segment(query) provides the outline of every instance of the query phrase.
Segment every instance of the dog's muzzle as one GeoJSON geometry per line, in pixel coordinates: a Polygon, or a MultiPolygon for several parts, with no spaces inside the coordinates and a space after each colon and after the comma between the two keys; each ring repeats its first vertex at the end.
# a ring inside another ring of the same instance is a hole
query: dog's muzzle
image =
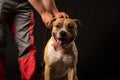
{"type": "Polygon", "coordinates": [[[69,44],[70,40],[71,39],[67,39],[67,33],[64,31],[60,31],[59,33],[59,37],[56,36],[56,34],[54,34],[54,38],[56,41],[56,45],[55,43],[54,47],[56,51],[64,48],[69,44]]]}
{"type": "Polygon", "coordinates": [[[65,31],[60,31],[60,33],[59,33],[61,37],[63,37],[67,35],[65,31]]]}

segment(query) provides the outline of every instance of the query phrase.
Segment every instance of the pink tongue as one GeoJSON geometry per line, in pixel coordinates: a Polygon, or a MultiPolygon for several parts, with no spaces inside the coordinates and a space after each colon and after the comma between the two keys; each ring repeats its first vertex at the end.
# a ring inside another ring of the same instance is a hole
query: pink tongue
{"type": "Polygon", "coordinates": [[[62,41],[58,40],[57,39],[55,46],[54,47],[56,51],[62,49],[62,41]]]}

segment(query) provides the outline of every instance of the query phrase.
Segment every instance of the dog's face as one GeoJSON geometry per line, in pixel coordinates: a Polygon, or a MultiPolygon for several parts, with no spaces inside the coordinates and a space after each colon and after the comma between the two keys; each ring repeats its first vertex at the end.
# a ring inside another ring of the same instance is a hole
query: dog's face
{"type": "Polygon", "coordinates": [[[80,23],[79,20],[75,19],[65,18],[58,18],[60,19],[55,19],[57,20],[53,21],[52,26],[52,35],[55,39],[56,40],[61,41],[63,43],[69,43],[75,39],[77,35],[78,30],[77,32],[78,23],[80,23]]]}

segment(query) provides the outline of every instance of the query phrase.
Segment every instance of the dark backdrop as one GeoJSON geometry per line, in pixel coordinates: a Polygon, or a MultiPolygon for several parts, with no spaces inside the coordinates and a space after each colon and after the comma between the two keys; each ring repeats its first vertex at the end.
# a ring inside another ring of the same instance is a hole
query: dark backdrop
{"type": "MultiPolygon", "coordinates": [[[[120,15],[120,11],[119,2],[116,1],[118,0],[55,0],[57,6],[60,11],[64,11],[69,14],[71,18],[75,18],[79,19],[83,23],[83,27],[82,29],[78,28],[79,30],[78,36],[77,37],[76,42],[79,52],[79,56],[77,68],[78,70],[77,69],[79,79],[84,80],[93,80],[91,79],[100,80],[107,80],[108,78],[114,80],[120,78],[120,60],[119,55],[120,51],[119,36],[120,38],[119,31],[120,33],[119,29],[120,25],[119,23],[120,15]]],[[[38,65],[38,71],[39,73],[43,60],[42,62],[43,52],[44,46],[49,37],[50,31],[46,30],[46,29],[42,21],[41,22],[41,18],[35,10],[35,20],[36,22],[34,34],[35,36],[35,42],[37,49],[37,54],[36,54],[38,65]],[[45,36],[46,34],[47,32],[47,36],[45,36]]],[[[8,76],[12,80],[11,76],[19,76],[19,72],[17,60],[17,55],[18,55],[16,50],[13,36],[10,33],[9,29],[7,29],[8,33],[7,34],[7,41],[6,60],[6,68],[8,76]]],[[[16,80],[18,79],[13,78],[16,80]]]]}

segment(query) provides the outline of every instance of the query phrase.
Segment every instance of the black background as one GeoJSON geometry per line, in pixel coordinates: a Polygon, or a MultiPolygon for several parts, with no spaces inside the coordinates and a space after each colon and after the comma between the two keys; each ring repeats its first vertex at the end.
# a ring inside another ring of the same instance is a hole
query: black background
{"type": "MultiPolygon", "coordinates": [[[[120,38],[119,31],[120,33],[119,29],[120,25],[119,23],[120,15],[120,11],[119,2],[116,0],[55,0],[57,6],[60,11],[64,11],[69,14],[70,17],[73,18],[79,19],[83,24],[83,28],[82,29],[78,28],[79,32],[76,40],[76,44],[78,48],[79,52],[77,69],[79,80],[94,80],[92,79],[99,80],[113,80],[117,79],[116,80],[120,78],[120,60],[119,56],[120,50],[120,42],[119,36],[120,38]]],[[[7,29],[8,33],[7,34],[7,40],[6,59],[6,68],[7,74],[10,79],[11,80],[18,80],[14,76],[19,76],[19,72],[17,60],[17,55],[18,55],[15,47],[14,38],[11,34],[9,29],[7,29]],[[13,75],[14,78],[12,78],[13,75]]],[[[48,35],[46,36],[46,32],[49,34],[50,32],[49,30],[48,33],[45,27],[41,19],[41,18],[35,10],[35,19],[36,23],[34,32],[35,38],[35,43],[37,48],[37,52],[36,56],[38,64],[38,72],[39,72],[41,67],[40,66],[42,63],[43,52],[44,46],[49,37],[50,36],[48,35]]]]}

